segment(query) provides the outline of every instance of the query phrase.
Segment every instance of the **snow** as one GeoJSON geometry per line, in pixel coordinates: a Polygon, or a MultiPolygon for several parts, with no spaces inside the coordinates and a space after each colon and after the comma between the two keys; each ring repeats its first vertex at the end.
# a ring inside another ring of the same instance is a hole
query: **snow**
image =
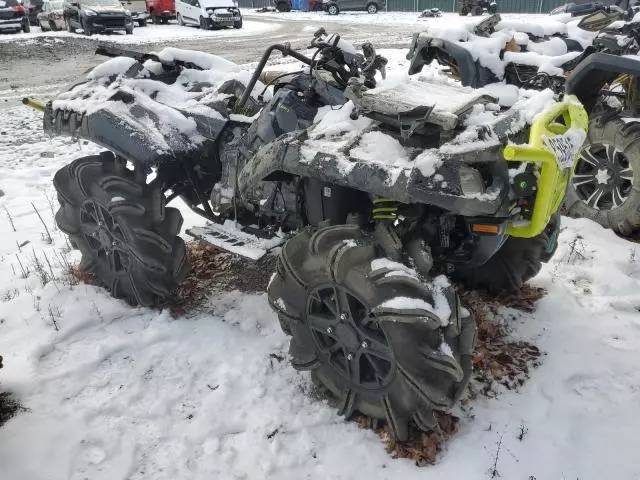
{"type": "Polygon", "coordinates": [[[400,174],[404,172],[406,168],[410,166],[409,159],[405,150],[398,140],[390,136],[378,131],[364,133],[359,139],[357,146],[349,151],[351,157],[354,159],[381,165],[388,169],[390,174],[387,182],[394,184],[397,180],[400,174]]]}
{"type": "Polygon", "coordinates": [[[114,75],[121,75],[128,71],[137,62],[134,59],[126,57],[115,57],[104,62],[96,67],[87,74],[87,79],[96,79],[102,77],[108,77],[114,75]]]}
{"type": "MultiPolygon", "coordinates": [[[[194,27],[180,26],[173,22],[166,25],[157,25],[149,24],[145,27],[135,27],[132,35],[116,33],[110,34],[99,34],[83,38],[83,40],[99,43],[104,42],[123,44],[141,44],[187,40],[205,39],[216,37],[226,37],[233,39],[259,34],[267,34],[277,30],[282,26],[274,22],[263,22],[244,19],[242,29],[201,30],[194,27]]],[[[0,35],[0,43],[11,42],[34,42],[38,39],[51,39],[56,42],[79,36],[66,31],[46,32],[41,32],[40,28],[32,26],[31,33],[16,33],[0,35]]]]}

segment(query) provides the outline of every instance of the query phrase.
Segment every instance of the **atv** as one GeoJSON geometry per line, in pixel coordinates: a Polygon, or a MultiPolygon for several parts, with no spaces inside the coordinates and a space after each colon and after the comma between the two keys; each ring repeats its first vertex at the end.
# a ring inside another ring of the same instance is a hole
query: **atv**
{"type": "Polygon", "coordinates": [[[412,61],[410,73],[435,60],[465,85],[478,88],[501,81],[521,88],[538,90],[551,89],[559,96],[566,93],[577,95],[590,114],[589,139],[575,167],[575,174],[565,202],[567,214],[589,218],[626,236],[640,230],[640,191],[633,187],[633,174],[640,171],[640,129],[637,79],[640,72],[640,63],[634,58],[640,49],[640,22],[624,22],[617,21],[628,17],[627,11],[613,5],[584,17],[577,25],[583,30],[599,32],[592,45],[584,49],[573,39],[562,37],[536,39],[523,35],[509,39],[506,35],[503,50],[478,55],[471,45],[477,38],[500,35],[493,29],[498,22],[489,18],[479,24],[468,42],[453,42],[423,34],[415,34],[409,57],[412,61]],[[559,40],[566,44],[566,54],[546,59],[544,69],[530,61],[537,50],[536,44],[559,40]],[[495,67],[498,57],[503,65],[498,72],[495,67]]]}
{"type": "Polygon", "coordinates": [[[78,159],[58,171],[53,179],[60,204],[55,221],[82,255],[82,264],[112,295],[134,305],[153,306],[165,301],[189,271],[180,210],[166,205],[178,196],[209,223],[186,232],[219,248],[255,260],[281,249],[266,293],[285,333],[291,336],[290,361],[297,370],[311,370],[313,380],[338,399],[340,414],[349,417],[357,411],[374,421],[387,421],[398,439],[407,439],[409,421],[426,430],[435,427],[434,412],[449,409],[461,397],[471,376],[476,327],[473,316],[461,304],[451,280],[490,290],[515,290],[536,274],[555,249],[559,225],[558,210],[570,176],[570,167],[586,133],[587,115],[574,96],[556,103],[538,115],[529,129],[524,112],[532,106],[521,103],[507,110],[496,109],[495,99],[466,88],[426,80],[417,74],[406,82],[377,85],[387,62],[367,43],[360,54],[350,43],[321,29],[310,42],[315,53],[309,57],[280,44],[269,46],[251,77],[235,64],[212,55],[169,48],[152,55],[100,47],[100,53],[116,57],[95,68],[86,79],[44,106],[44,131],[87,139],[107,149],[103,153],[78,159]],[[304,66],[300,71],[279,73],[264,69],[274,50],[294,58],[304,66]]]}
{"type": "Polygon", "coordinates": [[[498,10],[497,6],[497,2],[493,0],[463,0],[459,2],[457,9],[461,16],[466,16],[470,14],[474,16],[479,16],[485,13],[491,14],[495,14],[498,10]]]}

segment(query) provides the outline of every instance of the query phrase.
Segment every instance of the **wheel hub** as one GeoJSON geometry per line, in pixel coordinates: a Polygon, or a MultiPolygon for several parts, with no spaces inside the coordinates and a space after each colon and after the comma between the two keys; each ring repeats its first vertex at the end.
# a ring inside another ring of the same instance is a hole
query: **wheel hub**
{"type": "Polygon", "coordinates": [[[91,248],[96,253],[97,259],[112,272],[127,271],[131,261],[129,248],[125,242],[123,235],[118,224],[109,212],[107,208],[92,200],[87,200],[80,209],[82,234],[91,248]]]}
{"type": "Polygon", "coordinates": [[[633,172],[630,163],[622,151],[609,144],[591,144],[584,148],[577,162],[572,182],[578,196],[587,205],[598,210],[607,210],[619,207],[629,196],[633,183],[633,172]]]}
{"type": "Polygon", "coordinates": [[[308,296],[306,312],[304,320],[312,335],[319,354],[324,357],[325,363],[336,373],[348,381],[351,387],[360,390],[370,390],[383,388],[391,382],[395,369],[395,358],[386,336],[369,310],[359,298],[347,288],[337,284],[317,286],[308,296]]]}

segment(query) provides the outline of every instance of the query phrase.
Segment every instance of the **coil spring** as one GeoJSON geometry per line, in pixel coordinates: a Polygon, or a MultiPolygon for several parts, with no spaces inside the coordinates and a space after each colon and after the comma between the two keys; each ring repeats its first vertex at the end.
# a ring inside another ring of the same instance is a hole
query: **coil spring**
{"type": "Polygon", "coordinates": [[[373,203],[372,216],[374,220],[393,220],[397,219],[397,212],[400,204],[396,201],[392,199],[383,197],[373,197],[373,203]]]}

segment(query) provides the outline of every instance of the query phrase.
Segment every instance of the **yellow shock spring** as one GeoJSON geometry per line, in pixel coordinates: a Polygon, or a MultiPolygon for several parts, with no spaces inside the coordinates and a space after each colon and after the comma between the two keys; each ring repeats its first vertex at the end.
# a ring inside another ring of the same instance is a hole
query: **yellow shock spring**
{"type": "Polygon", "coordinates": [[[372,211],[372,215],[374,220],[394,220],[397,218],[398,204],[395,200],[389,198],[381,197],[373,197],[373,203],[374,207],[372,211]]]}

